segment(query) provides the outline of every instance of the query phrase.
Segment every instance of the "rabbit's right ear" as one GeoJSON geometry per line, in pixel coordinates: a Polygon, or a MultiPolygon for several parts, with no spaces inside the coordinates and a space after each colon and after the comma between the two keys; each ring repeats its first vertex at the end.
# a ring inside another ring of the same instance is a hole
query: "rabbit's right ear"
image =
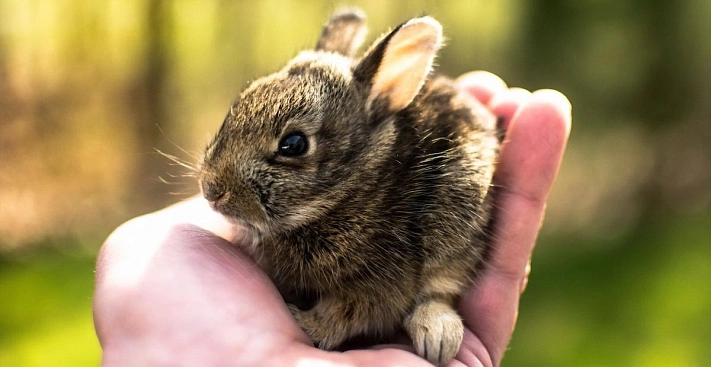
{"type": "Polygon", "coordinates": [[[324,27],[321,35],[316,47],[316,51],[324,51],[335,52],[348,57],[353,57],[355,53],[364,40],[366,32],[366,17],[364,13],[358,9],[352,8],[337,10],[331,17],[328,22],[324,27]]]}

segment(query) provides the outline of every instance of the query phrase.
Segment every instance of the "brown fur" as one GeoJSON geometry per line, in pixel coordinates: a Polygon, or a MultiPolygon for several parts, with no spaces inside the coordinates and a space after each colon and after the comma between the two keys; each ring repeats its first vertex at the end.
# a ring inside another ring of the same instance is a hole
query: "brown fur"
{"type": "Polygon", "coordinates": [[[463,338],[463,325],[454,308],[461,293],[470,286],[487,245],[485,231],[489,220],[491,183],[498,147],[494,118],[486,109],[461,94],[447,78],[429,76],[431,61],[441,42],[440,25],[430,18],[413,19],[379,40],[360,60],[351,60],[349,53],[358,46],[362,15],[340,11],[326,26],[317,51],[304,51],[279,72],[255,82],[240,95],[205,154],[200,176],[203,193],[216,210],[254,229],[260,240],[253,255],[279,288],[299,324],[319,348],[332,349],[356,336],[387,338],[401,328],[408,332],[418,353],[434,363],[443,364],[454,358],[463,338]],[[307,135],[310,147],[302,157],[286,157],[275,154],[281,137],[298,130],[307,135]],[[407,81],[396,74],[409,63],[413,70],[405,68],[407,81]],[[393,85],[398,80],[411,86],[393,85]],[[339,23],[348,29],[339,31],[339,23]],[[313,305],[303,305],[310,298],[313,305]]]}

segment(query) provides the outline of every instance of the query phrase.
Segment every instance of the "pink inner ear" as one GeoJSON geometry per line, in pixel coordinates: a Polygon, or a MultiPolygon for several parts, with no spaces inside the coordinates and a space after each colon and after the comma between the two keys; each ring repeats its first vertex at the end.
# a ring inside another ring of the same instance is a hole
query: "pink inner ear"
{"type": "Polygon", "coordinates": [[[412,101],[419,91],[431,69],[433,60],[442,43],[441,26],[432,18],[426,17],[412,20],[399,29],[388,42],[384,55],[374,79],[369,100],[371,101],[378,97],[383,97],[390,102],[390,108],[395,111],[403,109],[412,101]]]}

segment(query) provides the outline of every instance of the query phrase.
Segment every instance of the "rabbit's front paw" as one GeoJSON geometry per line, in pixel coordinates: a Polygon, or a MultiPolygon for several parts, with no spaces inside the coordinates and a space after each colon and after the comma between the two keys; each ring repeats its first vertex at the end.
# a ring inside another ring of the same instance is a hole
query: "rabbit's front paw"
{"type": "Polygon", "coordinates": [[[456,355],[462,342],[464,331],[462,320],[455,310],[448,304],[432,300],[418,305],[405,322],[405,327],[412,340],[416,351],[419,355],[435,365],[443,365],[451,361],[456,355]]]}
{"type": "Polygon", "coordinates": [[[287,305],[297,323],[318,349],[330,350],[342,343],[346,336],[343,331],[343,329],[338,327],[340,323],[333,322],[328,314],[320,314],[317,307],[307,310],[302,310],[292,304],[287,305]]]}

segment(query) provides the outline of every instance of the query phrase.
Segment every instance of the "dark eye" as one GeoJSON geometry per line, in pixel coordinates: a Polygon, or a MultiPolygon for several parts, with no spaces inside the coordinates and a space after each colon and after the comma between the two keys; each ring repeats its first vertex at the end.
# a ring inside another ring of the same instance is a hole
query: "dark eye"
{"type": "Polygon", "coordinates": [[[308,142],[307,138],[303,133],[299,132],[294,132],[296,133],[291,133],[282,138],[279,143],[278,150],[278,154],[288,157],[294,157],[302,155],[307,151],[308,147],[308,142]]]}

